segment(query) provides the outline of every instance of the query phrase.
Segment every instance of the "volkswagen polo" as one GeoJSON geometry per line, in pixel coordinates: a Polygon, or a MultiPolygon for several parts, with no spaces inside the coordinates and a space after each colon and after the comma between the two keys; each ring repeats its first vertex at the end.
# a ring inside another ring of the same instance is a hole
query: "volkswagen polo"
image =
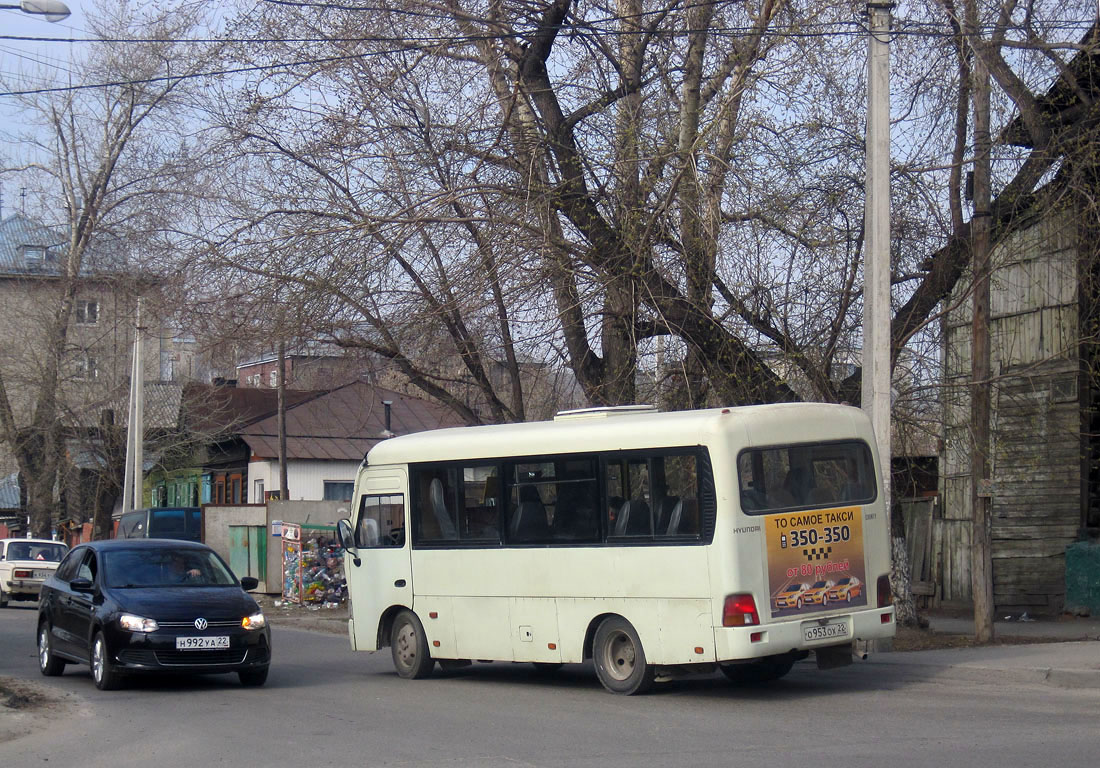
{"type": "Polygon", "coordinates": [[[96,687],[105,690],[120,687],[129,675],[147,673],[203,674],[235,672],[243,685],[258,686],[266,681],[271,658],[270,632],[256,601],[245,591],[256,588],[257,580],[248,576],[239,581],[218,554],[204,544],[174,540],[142,539],[87,542],[74,548],[42,586],[37,629],[40,670],[46,676],[60,675],[68,663],[89,664],[96,687]]]}

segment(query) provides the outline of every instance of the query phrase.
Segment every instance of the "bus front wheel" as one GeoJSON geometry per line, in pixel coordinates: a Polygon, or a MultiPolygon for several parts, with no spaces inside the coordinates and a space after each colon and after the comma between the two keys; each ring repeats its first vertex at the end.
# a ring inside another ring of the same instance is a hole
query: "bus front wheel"
{"type": "Polygon", "coordinates": [[[403,610],[395,617],[391,633],[391,648],[394,665],[400,677],[408,679],[421,679],[430,675],[435,663],[430,654],[426,637],[422,624],[416,615],[408,610],[403,610]]]}
{"type": "Polygon", "coordinates": [[[639,637],[630,623],[621,617],[609,617],[600,624],[595,633],[593,644],[593,658],[598,678],[605,688],[612,693],[630,695],[645,692],[652,687],[655,677],[655,666],[647,663],[639,637]]]}

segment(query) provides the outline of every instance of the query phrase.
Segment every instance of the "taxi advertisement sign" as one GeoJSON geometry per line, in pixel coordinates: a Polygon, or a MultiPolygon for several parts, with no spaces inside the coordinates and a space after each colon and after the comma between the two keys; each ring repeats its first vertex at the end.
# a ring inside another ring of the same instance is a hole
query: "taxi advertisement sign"
{"type": "Polygon", "coordinates": [[[867,604],[861,508],[857,506],[822,510],[812,510],[767,516],[765,525],[771,616],[775,617],[803,615],[850,606],[862,606],[867,604]]]}

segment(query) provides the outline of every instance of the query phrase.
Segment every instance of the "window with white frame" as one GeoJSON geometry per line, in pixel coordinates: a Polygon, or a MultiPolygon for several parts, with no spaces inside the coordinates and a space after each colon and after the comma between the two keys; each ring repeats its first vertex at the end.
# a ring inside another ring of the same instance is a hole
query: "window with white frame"
{"type": "Polygon", "coordinates": [[[85,380],[94,380],[98,375],[98,371],[96,358],[92,355],[88,353],[82,353],[77,360],[75,377],[78,379],[85,380]]]}
{"type": "Polygon", "coordinates": [[[277,370],[272,370],[269,374],[269,385],[271,388],[275,388],[278,382],[277,377],[277,370]]]}
{"type": "Polygon", "coordinates": [[[75,323],[83,325],[95,325],[98,321],[98,301],[77,301],[74,309],[75,323]]]}

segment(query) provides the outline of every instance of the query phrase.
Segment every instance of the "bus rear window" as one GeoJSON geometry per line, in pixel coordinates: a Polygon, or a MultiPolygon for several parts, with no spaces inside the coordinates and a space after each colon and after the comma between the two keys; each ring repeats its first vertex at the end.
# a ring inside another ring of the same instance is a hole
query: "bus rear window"
{"type": "Polygon", "coordinates": [[[749,514],[762,514],[799,508],[830,507],[869,503],[877,497],[874,467],[869,447],[861,441],[792,445],[744,450],[738,457],[738,475],[742,510],[749,514]]]}

